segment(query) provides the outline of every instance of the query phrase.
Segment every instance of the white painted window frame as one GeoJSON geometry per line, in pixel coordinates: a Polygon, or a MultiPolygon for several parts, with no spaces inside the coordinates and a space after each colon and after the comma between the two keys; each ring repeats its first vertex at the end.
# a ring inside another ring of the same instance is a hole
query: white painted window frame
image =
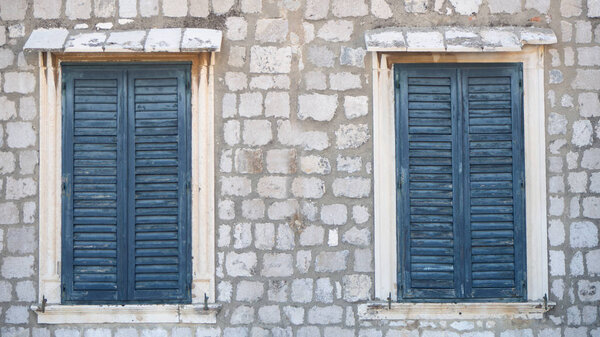
{"type": "Polygon", "coordinates": [[[511,313],[515,315],[524,314],[531,318],[539,318],[547,307],[543,301],[548,292],[547,223],[546,214],[546,167],[544,93],[544,46],[525,46],[518,52],[415,53],[397,52],[372,52],[373,73],[374,201],[375,296],[377,300],[387,301],[389,295],[394,302],[397,297],[396,204],[395,116],[393,63],[474,63],[523,62],[526,199],[527,299],[525,306],[512,303],[501,304],[480,303],[460,304],[439,304],[428,304],[428,308],[420,304],[394,303],[391,311],[372,303],[362,305],[359,311],[363,319],[382,319],[437,318],[436,309],[442,309],[457,313],[456,318],[464,317],[465,313],[481,313],[481,308],[486,306],[485,313],[511,313]]]}
{"type": "Polygon", "coordinates": [[[38,315],[38,323],[168,323],[215,323],[218,306],[211,305],[204,311],[204,295],[208,296],[208,303],[214,303],[215,295],[214,200],[214,64],[215,53],[149,54],[111,54],[95,53],[82,55],[39,52],[40,106],[40,166],[39,199],[39,304],[31,307],[38,315]],[[181,305],[61,305],[61,235],[62,219],[61,190],[62,108],[61,61],[74,61],[79,62],[113,62],[178,61],[187,60],[192,62],[191,124],[192,152],[191,240],[192,286],[192,304],[181,305]]]}

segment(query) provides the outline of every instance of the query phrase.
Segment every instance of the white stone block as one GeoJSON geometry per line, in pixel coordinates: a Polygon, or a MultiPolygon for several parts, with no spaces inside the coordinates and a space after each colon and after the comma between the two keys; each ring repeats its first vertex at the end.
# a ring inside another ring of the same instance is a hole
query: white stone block
{"type": "Polygon", "coordinates": [[[67,29],[61,28],[51,28],[47,29],[43,28],[39,28],[34,30],[30,35],[28,39],[23,48],[25,50],[36,50],[59,51],[63,49],[65,42],[69,33],[67,29]]]}
{"type": "Polygon", "coordinates": [[[225,14],[231,10],[235,3],[235,0],[211,0],[213,12],[214,13],[218,15],[222,15],[225,14]]]}
{"type": "Polygon", "coordinates": [[[221,192],[223,195],[240,196],[245,196],[251,193],[251,183],[250,179],[243,177],[221,177],[221,192]]]}
{"type": "Polygon", "coordinates": [[[358,17],[368,15],[369,11],[368,7],[364,0],[332,0],[332,13],[337,17],[358,17]]]}
{"type": "Polygon", "coordinates": [[[350,41],[353,31],[353,24],[351,21],[343,20],[332,20],[327,22],[317,31],[317,36],[325,41],[336,42],[350,41]]]}
{"type": "MultiPolygon", "coordinates": [[[[32,73],[26,72],[4,72],[4,91],[7,93],[16,93],[25,94],[34,92],[37,82],[35,77],[32,73]]],[[[27,125],[32,125],[29,123],[14,123],[15,127],[27,125]]],[[[10,124],[8,124],[7,127],[8,128],[10,124]]]]}
{"type": "Polygon", "coordinates": [[[367,142],[370,138],[369,132],[367,124],[345,124],[347,125],[342,125],[335,131],[336,139],[336,145],[338,149],[358,148],[367,142]]]}
{"type": "Polygon", "coordinates": [[[341,323],[343,314],[343,310],[341,307],[333,305],[334,306],[330,306],[322,307],[316,306],[309,309],[308,314],[308,323],[313,324],[322,325],[337,324],[341,323]]]}
{"type": "Polygon", "coordinates": [[[318,20],[326,18],[328,14],[330,5],[330,0],[306,0],[306,7],[304,15],[304,18],[308,20],[318,20]]]}
{"type": "Polygon", "coordinates": [[[477,14],[482,3],[482,0],[450,0],[450,2],[454,8],[456,12],[462,15],[470,15],[477,14]]]}
{"type": "Polygon", "coordinates": [[[281,220],[288,219],[294,216],[298,212],[299,206],[297,201],[293,199],[285,200],[286,201],[274,202],[272,203],[268,210],[268,215],[269,219],[274,220],[281,220]]]}
{"type": "Polygon", "coordinates": [[[289,73],[291,69],[291,61],[292,55],[290,46],[281,48],[273,47],[254,46],[251,48],[250,65],[250,72],[255,73],[289,73]]]}
{"type": "Polygon", "coordinates": [[[196,17],[206,17],[210,14],[209,5],[209,0],[193,0],[195,1],[190,1],[190,6],[189,11],[191,16],[196,17]]]}
{"type": "Polygon", "coordinates": [[[229,40],[236,41],[242,40],[246,38],[247,32],[247,23],[245,19],[241,17],[227,17],[225,24],[227,29],[227,33],[226,35],[229,40]]]}
{"type": "Polygon", "coordinates": [[[254,243],[256,248],[262,250],[270,250],[274,247],[275,243],[275,228],[273,223],[256,223],[255,226],[255,241],[254,243]]]}
{"type": "Polygon", "coordinates": [[[587,221],[581,222],[575,222],[571,224],[570,229],[570,243],[571,247],[576,248],[588,248],[595,247],[598,243],[598,228],[593,222],[587,221]]]}
{"type": "Polygon", "coordinates": [[[332,204],[330,205],[323,205],[321,208],[321,220],[324,224],[340,226],[345,224],[347,220],[347,209],[346,205],[342,204],[332,204]]]}
{"type": "Polygon", "coordinates": [[[267,93],[265,100],[265,117],[285,118],[289,118],[290,112],[290,100],[289,93],[285,92],[273,92],[271,91],[267,93]]]}
{"type": "Polygon", "coordinates": [[[336,56],[335,53],[325,46],[314,46],[314,45],[309,48],[308,53],[308,58],[309,62],[318,67],[333,67],[334,65],[336,56]]]}
{"type": "Polygon", "coordinates": [[[162,2],[163,8],[163,12],[164,16],[169,17],[182,17],[187,15],[188,11],[188,0],[169,0],[162,2]]]}
{"type": "Polygon", "coordinates": [[[227,254],[225,266],[226,266],[227,274],[232,277],[247,276],[252,276],[255,274],[255,270],[257,263],[257,258],[255,253],[251,252],[241,253],[231,252],[227,254]]]}
{"type": "Polygon", "coordinates": [[[243,280],[238,283],[236,290],[236,301],[248,302],[253,303],[259,301],[263,297],[264,293],[264,284],[261,282],[243,280]]]}
{"type": "Polygon", "coordinates": [[[325,193],[325,184],[323,180],[316,178],[297,177],[293,179],[292,186],[292,194],[296,197],[300,198],[313,199],[317,199],[322,197],[325,193]]]}
{"type": "Polygon", "coordinates": [[[288,20],[284,19],[259,19],[256,24],[255,39],[260,42],[266,43],[285,42],[287,39],[289,29],[288,26],[288,20]]]}
{"type": "Polygon", "coordinates": [[[263,257],[263,261],[261,273],[262,277],[290,277],[293,273],[293,262],[292,255],[283,253],[266,253],[263,257]]]}
{"type": "Polygon", "coordinates": [[[292,281],[291,292],[291,300],[298,303],[308,303],[312,301],[313,295],[313,279],[296,279],[292,281]]]}
{"type": "Polygon", "coordinates": [[[26,0],[0,0],[0,18],[4,21],[20,20],[24,20],[26,13],[28,5],[26,0]]]}
{"type": "Polygon", "coordinates": [[[371,0],[371,14],[372,14],[376,17],[382,19],[388,19],[392,17],[393,13],[388,3],[384,0],[371,0]]]}
{"type": "Polygon", "coordinates": [[[13,256],[5,256],[2,261],[2,265],[0,268],[0,273],[5,279],[25,278],[33,276],[33,263],[34,261],[33,256],[21,256],[17,257],[13,256]]]}
{"type": "Polygon", "coordinates": [[[94,16],[104,18],[109,17],[113,17],[115,13],[116,9],[116,3],[115,5],[116,0],[94,0],[94,16]]]}
{"type": "Polygon", "coordinates": [[[181,51],[185,52],[186,51],[220,51],[220,49],[222,38],[222,33],[220,30],[196,28],[186,28],[183,33],[181,44],[181,51]]]}
{"type": "Polygon", "coordinates": [[[491,13],[504,13],[513,14],[517,13],[521,11],[521,0],[488,0],[488,5],[491,13]]]}
{"type": "Polygon", "coordinates": [[[343,91],[354,89],[358,89],[362,88],[360,76],[358,75],[347,72],[342,72],[340,73],[333,73],[329,75],[330,89],[334,90],[343,91]]]}
{"type": "Polygon", "coordinates": [[[242,133],[242,136],[244,143],[250,146],[262,146],[270,143],[272,139],[271,122],[267,120],[244,120],[244,125],[242,133]]]}
{"type": "Polygon", "coordinates": [[[107,52],[127,52],[142,51],[144,48],[142,42],[146,36],[146,31],[124,31],[122,32],[112,32],[109,36],[104,45],[104,50],[107,52]]]}
{"type": "Polygon", "coordinates": [[[300,158],[300,166],[303,173],[310,174],[329,174],[331,171],[331,166],[328,159],[324,157],[313,155],[309,156],[305,156],[300,158]]]}
{"type": "Polygon", "coordinates": [[[146,52],[180,52],[180,44],[182,31],[181,28],[165,28],[163,29],[151,29],[148,34],[146,40],[144,48],[146,52]]]}
{"type": "Polygon", "coordinates": [[[242,117],[254,117],[262,115],[263,107],[263,95],[259,92],[253,92],[249,93],[244,93],[240,95],[239,114],[242,117]]]}
{"type": "Polygon", "coordinates": [[[119,16],[122,18],[133,18],[137,16],[137,1],[135,0],[119,0],[119,16]]]}
{"type": "Polygon", "coordinates": [[[362,117],[367,115],[369,110],[368,101],[368,96],[344,96],[344,110],[346,118],[351,119],[362,117]]]}
{"type": "Polygon", "coordinates": [[[515,33],[511,31],[504,30],[498,29],[482,29],[480,33],[482,38],[483,46],[484,51],[521,51],[521,43],[519,39],[515,33]]]}
{"type": "Polygon", "coordinates": [[[338,95],[333,95],[311,94],[309,95],[300,95],[298,98],[298,118],[301,120],[305,120],[309,118],[318,121],[330,121],[334,116],[338,106],[338,95]]]}

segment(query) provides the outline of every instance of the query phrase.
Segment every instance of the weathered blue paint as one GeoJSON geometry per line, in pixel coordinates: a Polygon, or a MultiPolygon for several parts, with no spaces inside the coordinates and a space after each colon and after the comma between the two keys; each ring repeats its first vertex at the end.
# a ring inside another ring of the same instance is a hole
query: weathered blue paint
{"type": "Polygon", "coordinates": [[[63,65],[63,179],[64,183],[63,204],[63,258],[62,275],[64,303],[182,303],[191,301],[190,196],[190,99],[189,86],[190,66],[186,64],[168,65],[153,64],[149,65],[63,65]]]}
{"type": "Polygon", "coordinates": [[[525,247],[523,118],[520,64],[452,65],[395,65],[396,93],[396,133],[398,196],[398,268],[399,300],[439,301],[462,300],[521,300],[525,298],[525,247]]]}

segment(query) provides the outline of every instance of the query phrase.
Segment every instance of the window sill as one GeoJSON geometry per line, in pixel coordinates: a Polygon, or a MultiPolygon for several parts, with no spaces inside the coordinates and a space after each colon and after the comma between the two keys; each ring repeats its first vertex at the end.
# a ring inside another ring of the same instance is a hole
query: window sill
{"type": "Polygon", "coordinates": [[[361,320],[394,320],[427,319],[435,320],[440,319],[478,319],[501,318],[542,319],[545,312],[552,309],[556,303],[547,303],[546,307],[543,302],[498,303],[391,303],[391,310],[386,302],[377,302],[375,303],[368,303],[359,305],[358,310],[358,315],[361,320]]]}
{"type": "Polygon", "coordinates": [[[30,308],[38,315],[38,323],[45,324],[72,324],[87,323],[91,324],[110,323],[179,323],[212,324],[216,323],[216,316],[220,309],[220,305],[214,304],[210,304],[208,310],[204,310],[203,304],[190,304],[186,305],[46,305],[43,313],[39,305],[34,305],[30,308]]]}

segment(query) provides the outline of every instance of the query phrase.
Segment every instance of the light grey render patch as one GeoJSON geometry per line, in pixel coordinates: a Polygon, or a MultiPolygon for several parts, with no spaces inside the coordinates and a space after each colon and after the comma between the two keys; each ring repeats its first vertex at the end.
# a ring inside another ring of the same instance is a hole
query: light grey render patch
{"type": "Polygon", "coordinates": [[[63,49],[64,45],[66,39],[69,34],[69,30],[62,28],[52,28],[48,29],[42,28],[33,31],[24,46],[23,49],[27,51],[43,50],[52,51],[59,51],[63,49]]]}
{"type": "Polygon", "coordinates": [[[146,36],[146,31],[124,31],[122,32],[112,32],[106,42],[104,47],[105,51],[109,52],[126,52],[143,51],[143,40],[146,36]]]}
{"type": "Polygon", "coordinates": [[[180,28],[170,28],[168,29],[151,29],[148,34],[144,48],[146,52],[180,52],[180,45],[182,29],[180,28]]]}
{"type": "Polygon", "coordinates": [[[215,51],[220,51],[221,44],[222,38],[222,32],[218,30],[207,29],[197,28],[186,28],[183,34],[183,38],[181,44],[181,51],[196,51],[200,50],[215,51]]]}

